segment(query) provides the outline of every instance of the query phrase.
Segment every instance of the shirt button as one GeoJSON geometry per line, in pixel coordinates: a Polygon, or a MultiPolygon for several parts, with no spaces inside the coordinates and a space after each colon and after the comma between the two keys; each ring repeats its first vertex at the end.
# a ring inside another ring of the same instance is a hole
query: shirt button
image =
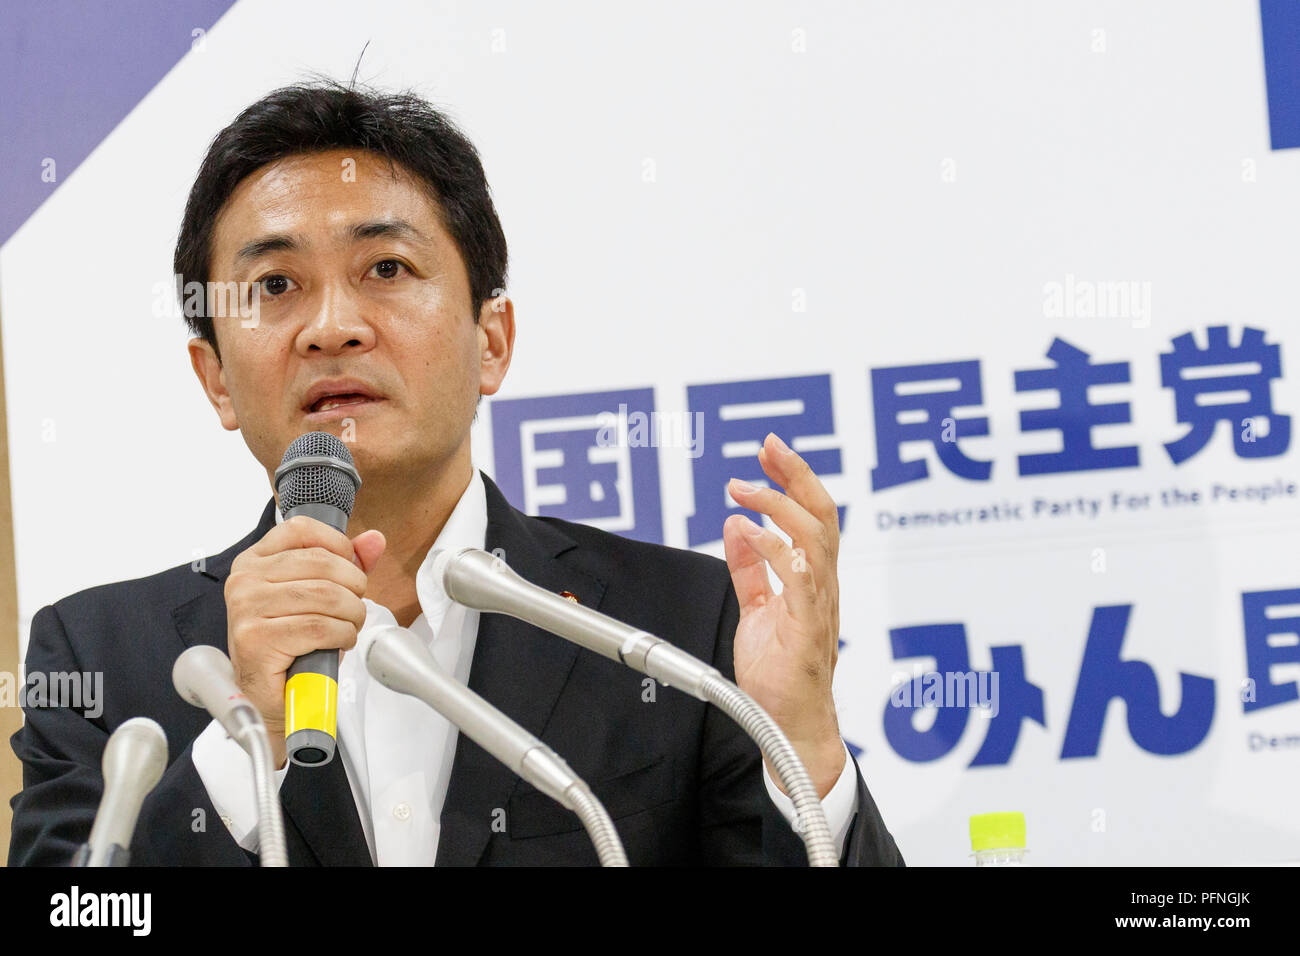
{"type": "Polygon", "coordinates": [[[232,827],[232,818],[228,815],[222,814],[220,818],[223,824],[229,829],[232,827]]]}
{"type": "Polygon", "coordinates": [[[405,803],[399,803],[393,807],[393,816],[400,821],[405,821],[411,817],[411,809],[409,805],[405,803]]]}

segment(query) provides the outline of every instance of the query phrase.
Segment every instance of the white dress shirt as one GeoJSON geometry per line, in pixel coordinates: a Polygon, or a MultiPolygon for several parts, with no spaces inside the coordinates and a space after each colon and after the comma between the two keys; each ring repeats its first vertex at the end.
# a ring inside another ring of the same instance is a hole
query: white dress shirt
{"type": "MultiPolygon", "coordinates": [[[[422,702],[372,681],[357,650],[344,652],[339,668],[338,757],[343,763],[373,861],[378,865],[433,866],[440,837],[440,818],[449,783],[459,730],[422,702]]],[[[415,576],[417,596],[422,612],[409,628],[433,653],[442,669],[467,685],[478,631],[479,613],[452,602],[432,575],[431,558],[436,549],[484,548],[487,524],[486,493],[477,470],[415,576]]],[[[194,741],[191,757],[216,811],[240,847],[258,853],[257,815],[251,768],[247,755],[215,720],[194,741]]],[[[844,771],[822,802],[832,834],[841,852],[857,805],[856,772],[846,750],[844,771]]],[[[363,598],[367,616],[358,638],[358,649],[365,647],[379,628],[398,626],[389,609],[363,598]]],[[[771,800],[793,826],[796,816],[792,801],[777,788],[764,767],[763,776],[771,800]]],[[[278,786],[288,772],[288,764],[275,775],[278,786]]]]}

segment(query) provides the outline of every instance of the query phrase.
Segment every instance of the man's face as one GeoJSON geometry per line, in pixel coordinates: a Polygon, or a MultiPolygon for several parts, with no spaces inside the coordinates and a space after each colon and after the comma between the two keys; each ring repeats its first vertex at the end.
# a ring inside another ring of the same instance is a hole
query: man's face
{"type": "Polygon", "coordinates": [[[468,436],[478,395],[495,393],[508,367],[514,332],[512,305],[505,299],[485,305],[476,324],[465,264],[424,189],[399,167],[396,179],[384,158],[355,149],[293,156],[259,169],[240,183],[221,212],[213,233],[210,280],[258,285],[256,322],[233,315],[214,319],[221,363],[207,342],[190,342],[191,360],[225,428],[239,430],[258,461],[272,472],[293,439],[308,431],[327,431],[347,441],[362,477],[403,476],[440,468],[459,453],[468,454],[468,436]],[[316,401],[321,382],[334,397],[316,401]]]}

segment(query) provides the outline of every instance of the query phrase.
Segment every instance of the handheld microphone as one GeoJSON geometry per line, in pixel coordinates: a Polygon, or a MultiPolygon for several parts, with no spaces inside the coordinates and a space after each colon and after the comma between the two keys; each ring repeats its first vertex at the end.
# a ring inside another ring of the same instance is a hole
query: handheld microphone
{"type": "Polygon", "coordinates": [[[272,783],[274,768],[268,735],[261,715],[238,687],[229,657],[211,645],[195,645],[181,654],[173,666],[173,686],[184,700],[207,711],[248,754],[252,762],[260,844],[259,855],[261,865],[269,867],[287,867],[287,855],[278,792],[272,783]]]}
{"type": "Polygon", "coordinates": [[[92,827],[88,842],[80,848],[72,865],[78,867],[128,866],[129,862],[129,847],[143,801],[160,780],[168,762],[168,748],[165,733],[155,721],[144,717],[135,717],[124,722],[111,735],[105,747],[102,761],[104,790],[92,827]]]}
{"type": "Polygon", "coordinates": [[[652,634],[559,596],[520,577],[501,559],[481,549],[467,548],[456,552],[440,551],[434,556],[432,571],[453,601],[482,612],[502,613],[538,627],[654,678],[667,686],[674,686],[721,709],[751,737],[771,764],[794,805],[797,815],[796,829],[806,845],[810,865],[834,867],[840,863],[818,793],[792,744],[777,724],[749,695],[711,666],[652,634]]]}
{"type": "Polygon", "coordinates": [[[625,851],[608,813],[583,780],[548,746],[474,692],[445,673],[422,642],[408,630],[390,627],[379,629],[361,651],[368,671],[375,680],[392,690],[422,700],[516,774],[576,814],[593,841],[601,866],[628,866],[625,851]]]}
{"type": "MultiPolygon", "coordinates": [[[[326,432],[309,432],[292,441],[273,477],[283,518],[287,519],[303,514],[321,521],[345,533],[361,480],[347,447],[340,439],[326,432]]],[[[288,759],[301,766],[321,766],[333,760],[336,745],[339,653],[337,649],[320,649],[298,657],[288,670],[285,689],[285,728],[288,759]]]]}

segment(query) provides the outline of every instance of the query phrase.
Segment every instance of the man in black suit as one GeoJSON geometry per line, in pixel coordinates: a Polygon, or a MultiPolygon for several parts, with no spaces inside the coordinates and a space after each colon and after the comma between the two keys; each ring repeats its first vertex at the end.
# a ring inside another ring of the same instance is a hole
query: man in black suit
{"type": "MultiPolygon", "coordinates": [[[[238,430],[270,477],[292,439],[309,430],[335,431],[348,442],[364,480],[345,535],[309,518],[276,523],[274,499],[251,534],[217,556],[151,577],[95,588],[43,608],[33,621],[27,672],[103,672],[102,714],[92,717],[68,707],[30,706],[12,745],[24,764],[24,790],[15,798],[10,864],[62,864],[86,840],[103,785],[99,766],[107,737],[124,719],[144,715],[159,721],[169,735],[169,768],[144,806],[131,850],[134,863],[249,865],[256,851],[234,821],[217,823],[221,781],[202,742],[210,721],[171,691],[170,667],[185,647],[206,642],[230,653],[241,688],[267,721],[278,767],[284,768],[284,672],[296,656],[318,648],[350,649],[381,618],[442,641],[450,629],[421,570],[455,525],[534,582],[664,637],[738,681],[780,724],[810,772],[848,865],[902,865],[901,856],[839,734],[831,688],[838,634],[836,506],[808,465],[773,434],[758,455],[773,487],[730,484],[736,503],[770,517],[791,542],[737,514],[722,529],[727,562],[517,512],[471,463],[469,433],[479,396],[498,391],[514,351],[514,306],[505,295],[506,245],[474,146],[422,100],[317,83],[274,92],[249,108],[213,141],[190,196],[174,261],[192,330],[191,363],[224,427],[238,430]],[[239,310],[214,310],[213,288],[238,290],[239,310]],[[205,292],[196,311],[186,293],[192,281],[205,292]],[[768,585],[769,565],[785,585],[778,596],[768,585]]],[[[467,684],[558,751],[589,784],[613,817],[632,864],[804,863],[804,850],[756,747],[720,712],[674,690],[648,689],[641,675],[513,619],[487,614],[468,630],[467,684]]],[[[596,857],[576,820],[460,735],[441,783],[431,767],[419,802],[434,808],[437,864],[591,864],[596,857]]],[[[373,754],[367,779],[365,738],[340,731],[340,758],[319,769],[290,765],[279,777],[291,864],[363,865],[412,859],[384,846],[369,809],[383,755],[373,754]]]]}

